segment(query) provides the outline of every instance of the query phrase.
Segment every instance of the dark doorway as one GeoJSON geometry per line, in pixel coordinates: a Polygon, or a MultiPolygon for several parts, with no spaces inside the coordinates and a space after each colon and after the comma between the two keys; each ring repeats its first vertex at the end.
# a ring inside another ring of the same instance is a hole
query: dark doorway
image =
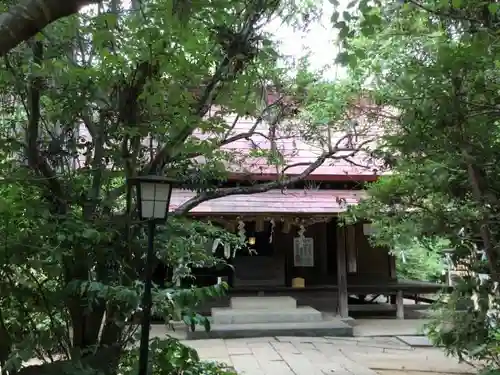
{"type": "Polygon", "coordinates": [[[240,255],[249,256],[265,256],[269,257],[274,255],[274,246],[270,240],[271,236],[271,223],[265,223],[262,231],[258,232],[256,230],[256,222],[245,222],[246,228],[246,232],[248,249],[243,249],[240,253],[240,255]],[[255,243],[251,244],[250,242],[253,237],[255,243]]]}
{"type": "Polygon", "coordinates": [[[273,241],[270,241],[272,224],[268,222],[258,225],[254,222],[247,222],[245,226],[245,232],[247,244],[247,249],[242,249],[235,257],[233,263],[235,271],[235,287],[254,287],[276,285],[282,286],[285,282],[284,273],[284,258],[275,251],[273,241]]]}

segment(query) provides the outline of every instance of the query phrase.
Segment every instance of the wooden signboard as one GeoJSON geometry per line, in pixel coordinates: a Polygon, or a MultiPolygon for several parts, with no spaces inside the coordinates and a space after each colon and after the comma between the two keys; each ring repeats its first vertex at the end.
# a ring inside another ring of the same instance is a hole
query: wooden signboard
{"type": "Polygon", "coordinates": [[[314,239],[309,237],[305,238],[295,237],[294,240],[294,267],[314,267],[314,239]]]}

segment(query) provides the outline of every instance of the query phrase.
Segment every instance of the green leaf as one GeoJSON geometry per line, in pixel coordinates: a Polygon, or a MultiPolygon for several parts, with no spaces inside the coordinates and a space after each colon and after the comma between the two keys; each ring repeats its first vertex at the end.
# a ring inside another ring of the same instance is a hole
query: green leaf
{"type": "Polygon", "coordinates": [[[336,58],[336,62],[341,64],[343,65],[347,65],[350,59],[350,56],[348,52],[342,52],[338,54],[336,58]]]}
{"type": "Polygon", "coordinates": [[[346,39],[349,35],[350,31],[348,27],[345,27],[339,30],[338,36],[339,40],[341,40],[346,39]]]}
{"type": "Polygon", "coordinates": [[[87,239],[90,239],[95,237],[96,233],[96,231],[92,229],[88,228],[85,228],[83,231],[82,236],[87,239]]]}
{"type": "Polygon", "coordinates": [[[334,24],[334,28],[340,29],[344,29],[347,28],[347,25],[345,21],[340,21],[334,24]]]}
{"type": "Polygon", "coordinates": [[[493,2],[489,4],[488,7],[489,12],[494,15],[497,14],[500,8],[500,4],[497,2],[493,2]]]}
{"type": "Polygon", "coordinates": [[[352,1],[350,1],[347,5],[347,9],[350,9],[355,7],[355,5],[359,2],[356,0],[352,1]]]}
{"type": "Polygon", "coordinates": [[[188,326],[190,326],[192,322],[192,318],[191,315],[186,314],[182,316],[182,319],[184,323],[188,326]]]}
{"type": "Polygon", "coordinates": [[[452,7],[456,9],[460,9],[462,4],[462,0],[452,0],[452,7]]]}
{"type": "Polygon", "coordinates": [[[482,352],[486,351],[484,350],[489,346],[485,343],[482,344],[477,346],[473,348],[473,349],[469,351],[469,354],[471,357],[476,356],[482,352]]]}
{"type": "Polygon", "coordinates": [[[206,332],[209,332],[211,328],[210,321],[208,318],[204,317],[204,322],[203,320],[204,326],[204,328],[206,332]]]}

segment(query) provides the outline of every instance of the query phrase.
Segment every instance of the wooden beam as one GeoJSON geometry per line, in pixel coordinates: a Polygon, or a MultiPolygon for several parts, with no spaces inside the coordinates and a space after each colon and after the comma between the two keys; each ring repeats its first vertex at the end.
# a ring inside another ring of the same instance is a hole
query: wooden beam
{"type": "Polygon", "coordinates": [[[346,249],[345,242],[345,226],[337,226],[337,247],[336,251],[337,255],[337,273],[338,295],[338,305],[339,315],[343,318],[348,318],[348,302],[347,279],[346,249]]]}
{"type": "Polygon", "coordinates": [[[404,319],[404,303],[403,292],[402,290],[398,290],[396,294],[396,315],[397,319],[404,319]]]}
{"type": "Polygon", "coordinates": [[[389,276],[391,280],[397,280],[396,263],[396,257],[388,252],[389,270],[389,276]]]}

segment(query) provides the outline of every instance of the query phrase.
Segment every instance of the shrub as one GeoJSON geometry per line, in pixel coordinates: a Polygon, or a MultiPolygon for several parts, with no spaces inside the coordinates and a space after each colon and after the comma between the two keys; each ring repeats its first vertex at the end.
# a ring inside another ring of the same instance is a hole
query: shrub
{"type": "Polygon", "coordinates": [[[461,360],[484,369],[483,374],[491,375],[500,373],[500,327],[498,323],[500,317],[498,308],[500,300],[494,283],[489,280],[480,279],[477,275],[469,275],[458,281],[451,295],[441,297],[439,302],[434,305],[432,318],[426,326],[426,332],[433,344],[444,348],[447,354],[457,357],[461,360]]]}
{"type": "MultiPolygon", "coordinates": [[[[150,344],[150,375],[236,375],[235,370],[224,364],[201,360],[195,350],[183,344],[178,340],[170,337],[166,339],[153,339],[150,344]]],[[[122,360],[119,367],[119,375],[136,375],[138,371],[138,364],[139,352],[138,348],[129,349],[126,354],[122,356],[122,360]]]]}

